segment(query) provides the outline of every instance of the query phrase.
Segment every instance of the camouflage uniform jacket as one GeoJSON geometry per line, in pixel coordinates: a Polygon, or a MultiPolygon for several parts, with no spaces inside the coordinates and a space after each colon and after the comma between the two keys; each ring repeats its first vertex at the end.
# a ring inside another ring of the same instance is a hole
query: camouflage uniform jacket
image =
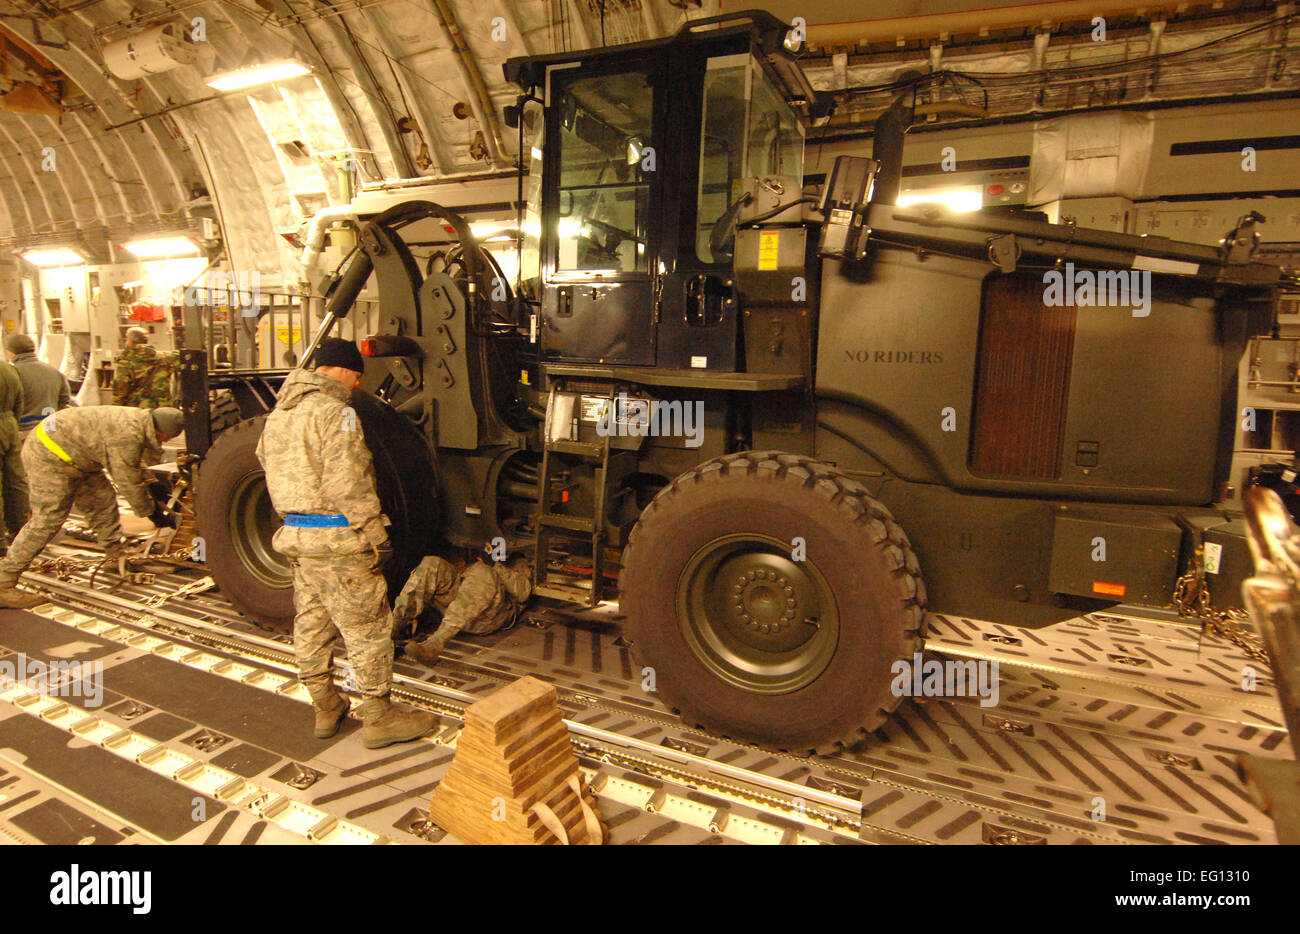
{"type": "MultiPolygon", "coordinates": [[[[68,407],[41,422],[49,439],[71,459],[71,466],[84,473],[91,474],[106,470],[119,491],[137,515],[149,518],[157,505],[148,487],[152,478],[145,468],[160,461],[162,454],[151,412],[143,409],[119,406],[68,407]]],[[[40,485],[40,474],[32,473],[32,486],[40,485]]],[[[28,445],[41,443],[35,436],[27,440],[28,445]]]]}
{"type": "Polygon", "coordinates": [[[292,374],[282,388],[275,410],[268,417],[256,453],[265,471],[268,491],[278,514],[341,514],[348,519],[348,527],[282,527],[274,536],[273,547],[288,557],[360,554],[388,543],[386,524],[377,492],[373,462],[357,414],[349,407],[350,393],[337,380],[301,369],[292,374]]]}
{"type": "Polygon", "coordinates": [[[118,405],[135,406],[150,409],[168,405],[172,402],[171,377],[178,365],[179,355],[175,353],[158,354],[153,345],[143,344],[124,348],[115,358],[115,374],[112,386],[114,403],[118,405]]]}
{"type": "Polygon", "coordinates": [[[0,452],[8,451],[18,436],[18,421],[24,408],[24,391],[20,375],[15,367],[5,362],[0,362],[0,452]]]}
{"type": "MultiPolygon", "coordinates": [[[[66,377],[56,368],[40,361],[33,351],[15,355],[12,363],[19,373],[23,387],[24,403],[23,409],[19,416],[20,420],[45,415],[71,405],[71,397],[66,377]]],[[[34,427],[35,422],[31,422],[23,428],[34,427]]]]}
{"type": "Polygon", "coordinates": [[[401,622],[414,622],[432,603],[443,615],[443,624],[458,632],[463,630],[473,634],[491,632],[508,623],[532,592],[532,569],[528,564],[512,565],[482,561],[473,562],[461,575],[450,562],[437,556],[426,556],[412,573],[393,606],[394,617],[401,622]]]}

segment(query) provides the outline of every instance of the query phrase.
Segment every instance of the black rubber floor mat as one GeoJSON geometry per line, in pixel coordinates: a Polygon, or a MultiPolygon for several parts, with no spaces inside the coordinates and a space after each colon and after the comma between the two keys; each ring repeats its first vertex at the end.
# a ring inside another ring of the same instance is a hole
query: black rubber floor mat
{"type": "Polygon", "coordinates": [[[123,646],[25,611],[5,609],[0,611],[0,644],[17,652],[22,652],[31,657],[48,660],[46,653],[49,649],[72,642],[86,643],[94,647],[65,660],[85,661],[99,659],[122,650],[123,646]]]}
{"type": "Polygon", "coordinates": [[[208,761],[215,766],[225,769],[245,778],[250,778],[263,772],[280,763],[284,757],[248,744],[243,743],[217,755],[208,761]]]}
{"type": "Polygon", "coordinates": [[[201,795],[97,746],[69,747],[75,738],[63,730],[26,715],[0,720],[0,747],[16,750],[25,756],[24,768],[36,773],[76,795],[95,802],[96,806],[165,841],[175,840],[196,827],[192,816],[196,799],[203,799],[206,814],[214,816],[226,808],[222,802],[201,795]]]}
{"type": "Polygon", "coordinates": [[[131,729],[148,737],[162,742],[172,739],[191,729],[195,725],[188,721],[165,712],[155,712],[137,722],[131,724],[131,729]]]}
{"type": "Polygon", "coordinates": [[[277,752],[286,757],[301,761],[309,760],[329,747],[333,741],[316,739],[312,734],[311,706],[240,683],[152,656],[146,656],[117,664],[105,671],[105,680],[114,690],[237,739],[277,752]]]}
{"type": "Polygon", "coordinates": [[[79,812],[69,805],[57,799],[50,798],[10,818],[12,824],[29,836],[44,844],[55,845],[75,845],[84,841],[96,845],[112,845],[124,839],[124,835],[79,812]]]}
{"type": "MultiPolygon", "coordinates": [[[[103,689],[98,705],[95,704],[96,697],[79,696],[71,691],[67,691],[60,695],[60,699],[93,713],[119,703],[122,699],[121,695],[103,689]]],[[[91,693],[83,690],[83,694],[91,693]]]]}

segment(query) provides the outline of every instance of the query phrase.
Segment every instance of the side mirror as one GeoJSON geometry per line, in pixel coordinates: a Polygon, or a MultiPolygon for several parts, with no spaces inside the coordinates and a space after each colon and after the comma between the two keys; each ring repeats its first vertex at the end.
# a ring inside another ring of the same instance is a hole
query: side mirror
{"type": "Polygon", "coordinates": [[[508,105],[503,108],[503,118],[507,127],[514,129],[519,128],[521,107],[517,105],[508,105]]]}

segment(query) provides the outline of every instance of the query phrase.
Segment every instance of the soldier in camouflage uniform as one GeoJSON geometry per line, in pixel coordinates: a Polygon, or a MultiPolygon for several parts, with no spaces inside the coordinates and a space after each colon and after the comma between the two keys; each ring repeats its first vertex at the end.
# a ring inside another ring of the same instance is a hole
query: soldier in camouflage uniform
{"type": "Polygon", "coordinates": [[[287,379],[257,447],[272,503],[285,522],[272,541],[276,550],[290,559],[293,572],[295,612],[294,642],[301,681],[311,696],[316,714],[314,735],[323,739],[335,735],[348,711],[348,702],[334,687],[332,669],[334,643],[341,635],[360,695],[364,745],[370,749],[416,739],[437,725],[435,716],[390,703],[393,654],[391,617],[380,552],[388,549],[386,524],[378,497],[372,458],[355,411],[348,404],[365,365],[354,343],[333,337],[322,340],[314,355],[315,371],[298,370],[287,379]]]}
{"type": "Polygon", "coordinates": [[[18,578],[39,552],[58,534],[74,503],[84,516],[111,561],[123,554],[115,484],[136,514],[149,519],[158,527],[174,526],[175,520],[152,495],[146,467],[160,461],[162,443],[179,435],[183,429],[183,413],[168,406],[151,411],[117,406],[70,407],[42,420],[22,450],[22,463],[31,480],[33,513],[0,562],[0,606],[29,607],[45,601],[44,597],[15,588],[18,578]]]}
{"type": "Polygon", "coordinates": [[[410,641],[405,647],[406,654],[428,665],[434,664],[448,641],[462,631],[472,634],[484,634],[496,631],[514,620],[520,608],[531,595],[532,568],[521,558],[507,565],[493,561],[489,545],[477,560],[460,575],[452,563],[438,556],[426,556],[412,573],[394,605],[394,616],[399,629],[413,626],[431,603],[442,615],[442,622],[433,635],[422,641],[410,641]]]}
{"type": "Polygon", "coordinates": [[[136,406],[147,409],[170,405],[172,400],[171,385],[172,376],[178,365],[179,355],[175,352],[160,354],[148,342],[148,334],[143,328],[133,327],[126,332],[126,347],[114,358],[115,373],[112,385],[114,404],[125,406],[136,406]]]}
{"type": "Polygon", "coordinates": [[[20,457],[22,446],[19,427],[19,420],[24,409],[24,389],[19,372],[12,364],[0,362],[0,495],[3,499],[3,525],[0,529],[0,547],[7,547],[11,537],[16,536],[28,517],[29,507],[27,478],[20,457]]]}

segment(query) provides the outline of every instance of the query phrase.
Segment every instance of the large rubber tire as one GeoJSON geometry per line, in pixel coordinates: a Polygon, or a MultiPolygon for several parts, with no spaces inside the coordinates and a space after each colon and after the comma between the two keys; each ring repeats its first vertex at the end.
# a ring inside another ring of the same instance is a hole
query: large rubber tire
{"type": "MultiPolygon", "coordinates": [[[[264,473],[255,453],[267,416],[258,416],[227,429],[213,445],[199,469],[195,497],[198,530],[204,541],[206,567],[225,596],[244,614],[263,626],[283,632],[291,629],[294,616],[291,573],[287,560],[272,549],[271,538],[281,525],[267,494],[264,473]]],[[[439,516],[433,465],[427,444],[410,421],[370,394],[356,392],[352,400],[373,459],[381,505],[392,523],[389,530],[394,555],[385,570],[390,599],[396,595],[420,559],[430,552],[438,534],[439,516]]]]}
{"type": "Polygon", "coordinates": [[[225,430],[239,423],[242,417],[240,408],[232,392],[227,389],[211,390],[209,397],[210,437],[213,441],[225,430]]]}
{"type": "Polygon", "coordinates": [[[225,597],[245,615],[270,628],[285,631],[291,628],[294,615],[292,583],[288,561],[272,549],[271,538],[282,524],[272,507],[261,465],[255,454],[267,416],[259,416],[226,429],[213,443],[199,469],[195,492],[195,507],[198,535],[202,538],[204,563],[225,597]]]}
{"type": "Polygon", "coordinates": [[[657,693],[690,723],[713,733],[802,755],[829,752],[860,739],[883,724],[903,700],[891,691],[893,663],[922,650],[926,597],[919,565],[904,531],[865,488],[828,465],[803,456],[770,452],[746,452],[713,459],[682,475],[658,493],[634,527],[623,555],[620,595],[624,631],[638,665],[654,670],[657,693]],[[805,554],[795,555],[801,539],[805,554]]]}

